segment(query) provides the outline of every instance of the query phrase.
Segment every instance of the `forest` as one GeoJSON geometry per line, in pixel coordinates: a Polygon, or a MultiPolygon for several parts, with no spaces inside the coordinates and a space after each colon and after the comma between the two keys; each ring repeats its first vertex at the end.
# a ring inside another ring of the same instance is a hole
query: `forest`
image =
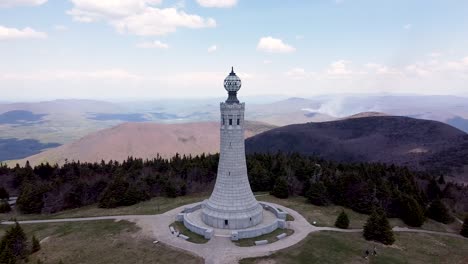
{"type": "MultiPolygon", "coordinates": [[[[279,198],[300,195],[307,197],[310,202],[317,205],[340,205],[361,213],[370,214],[375,207],[383,209],[389,217],[398,217],[411,226],[421,226],[427,217],[432,217],[442,211],[447,215],[439,222],[449,222],[453,220],[451,214],[455,212],[462,214],[468,211],[466,199],[468,195],[468,186],[446,182],[442,175],[431,175],[427,173],[412,171],[404,167],[374,163],[339,163],[327,161],[314,157],[297,154],[285,154],[279,152],[275,154],[251,154],[246,157],[251,187],[254,192],[269,192],[279,198]]],[[[184,195],[211,191],[215,183],[219,154],[213,155],[185,156],[177,155],[168,160],[158,156],[150,160],[144,160],[131,157],[122,162],[113,161],[96,163],[67,162],[63,166],[51,165],[47,163],[32,167],[27,163],[25,167],[9,168],[5,165],[0,165],[0,189],[5,189],[9,194],[18,196],[17,209],[25,214],[38,213],[51,213],[97,203],[101,208],[110,208],[130,205],[159,196],[175,197],[184,195]]]]}

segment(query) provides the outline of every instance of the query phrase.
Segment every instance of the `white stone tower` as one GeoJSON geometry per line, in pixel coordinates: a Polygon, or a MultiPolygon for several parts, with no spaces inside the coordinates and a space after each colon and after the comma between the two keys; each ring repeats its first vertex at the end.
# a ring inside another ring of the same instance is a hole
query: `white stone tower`
{"type": "Polygon", "coordinates": [[[228,99],[224,102],[220,103],[221,116],[220,141],[220,156],[216,181],[214,189],[209,199],[204,201],[202,205],[202,219],[204,223],[215,228],[232,229],[242,229],[254,226],[260,223],[263,217],[263,208],[256,200],[251,190],[248,179],[245,154],[244,133],[244,117],[245,103],[240,103],[237,97],[237,92],[241,86],[241,81],[232,68],[231,72],[224,81],[224,86],[228,93],[228,99]]]}

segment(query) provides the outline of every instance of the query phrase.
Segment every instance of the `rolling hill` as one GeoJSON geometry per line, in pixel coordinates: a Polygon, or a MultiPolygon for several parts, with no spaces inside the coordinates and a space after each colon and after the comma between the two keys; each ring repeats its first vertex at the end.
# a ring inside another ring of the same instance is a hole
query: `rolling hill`
{"type": "Polygon", "coordinates": [[[303,154],[320,156],[325,159],[343,162],[381,162],[406,166],[414,169],[442,173],[447,173],[462,181],[468,182],[468,134],[460,130],[440,122],[395,116],[369,116],[371,117],[351,118],[336,121],[290,125],[270,130],[250,138],[246,140],[246,149],[247,153],[260,152],[268,152],[273,153],[278,151],[289,152],[298,152],[303,154]]]}
{"type": "MultiPolygon", "coordinates": [[[[196,123],[170,124],[144,123],[126,123],[90,134],[74,142],[60,146],[26,158],[18,161],[17,162],[22,166],[28,159],[31,165],[35,165],[45,162],[63,164],[66,159],[85,162],[99,162],[102,160],[116,160],[121,161],[130,156],[141,158],[154,158],[158,154],[164,157],[173,157],[176,153],[188,155],[193,155],[205,153],[217,153],[219,150],[219,122],[198,122],[196,123]]],[[[273,128],[275,126],[259,122],[254,122],[246,121],[246,138],[273,128]]],[[[13,166],[16,162],[10,162],[13,166]]]]}

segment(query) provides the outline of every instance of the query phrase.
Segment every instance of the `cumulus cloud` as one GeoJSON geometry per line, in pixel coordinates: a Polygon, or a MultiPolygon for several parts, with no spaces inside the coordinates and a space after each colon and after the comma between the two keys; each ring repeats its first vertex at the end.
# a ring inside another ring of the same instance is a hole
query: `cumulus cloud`
{"type": "Polygon", "coordinates": [[[22,29],[3,27],[5,26],[0,26],[0,40],[4,40],[25,39],[43,39],[47,37],[47,34],[43,32],[37,31],[33,29],[28,27],[22,29]]]}
{"type": "Polygon", "coordinates": [[[269,36],[267,37],[262,37],[259,41],[258,45],[257,46],[257,50],[270,53],[290,53],[295,51],[295,48],[285,43],[280,39],[274,38],[269,36]]]}
{"type": "Polygon", "coordinates": [[[153,6],[160,4],[162,0],[133,0],[111,1],[77,0],[72,0],[74,7],[66,13],[70,15],[77,21],[88,23],[104,20],[111,25],[120,33],[125,33],[143,36],[164,35],[175,31],[180,27],[190,28],[194,29],[199,28],[208,28],[216,26],[216,21],[211,18],[206,18],[193,14],[189,14],[175,7],[171,8],[158,8],[153,6]]]}
{"type": "Polygon", "coordinates": [[[103,69],[101,70],[84,71],[82,70],[59,70],[39,71],[31,73],[6,73],[0,74],[0,80],[7,81],[46,81],[67,80],[65,81],[74,80],[81,80],[85,79],[94,80],[99,79],[106,80],[116,80],[114,79],[123,80],[137,80],[141,78],[139,75],[134,74],[122,69],[103,69]]]}
{"type": "Polygon", "coordinates": [[[352,73],[352,71],[346,66],[350,64],[350,61],[342,60],[337,60],[339,61],[332,62],[327,70],[327,73],[331,75],[348,75],[352,73]]]}
{"type": "Polygon", "coordinates": [[[197,0],[197,3],[202,6],[205,7],[226,8],[227,8],[235,6],[237,4],[237,0],[197,0]]]}
{"type": "Polygon", "coordinates": [[[302,68],[296,67],[291,69],[285,73],[287,76],[292,78],[293,79],[302,79],[306,77],[307,75],[306,70],[302,68]]]}
{"type": "Polygon", "coordinates": [[[209,47],[207,51],[210,53],[212,53],[216,51],[217,51],[217,46],[215,45],[213,45],[209,47]]]}
{"type": "Polygon", "coordinates": [[[156,40],[154,41],[149,41],[138,43],[137,46],[139,48],[144,48],[149,49],[153,48],[160,49],[168,49],[169,47],[169,45],[160,41],[156,40]]]}
{"type": "Polygon", "coordinates": [[[41,5],[47,2],[47,0],[1,0],[0,3],[0,8],[6,8],[18,6],[36,6],[41,5]]]}
{"type": "Polygon", "coordinates": [[[59,31],[67,31],[68,29],[68,27],[63,25],[54,25],[54,30],[59,31]]]}

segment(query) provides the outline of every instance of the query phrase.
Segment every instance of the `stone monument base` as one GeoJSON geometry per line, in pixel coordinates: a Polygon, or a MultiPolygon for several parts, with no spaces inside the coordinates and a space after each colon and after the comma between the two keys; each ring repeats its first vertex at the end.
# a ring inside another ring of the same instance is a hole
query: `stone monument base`
{"type": "Polygon", "coordinates": [[[263,218],[257,225],[247,228],[230,229],[214,228],[205,224],[202,218],[202,203],[194,204],[190,207],[186,207],[182,212],[177,215],[177,221],[183,222],[186,228],[195,233],[203,236],[207,239],[211,239],[212,236],[230,237],[234,241],[241,239],[257,237],[266,234],[270,233],[279,228],[283,229],[287,227],[286,219],[287,213],[278,210],[274,205],[261,202],[263,218]]]}

